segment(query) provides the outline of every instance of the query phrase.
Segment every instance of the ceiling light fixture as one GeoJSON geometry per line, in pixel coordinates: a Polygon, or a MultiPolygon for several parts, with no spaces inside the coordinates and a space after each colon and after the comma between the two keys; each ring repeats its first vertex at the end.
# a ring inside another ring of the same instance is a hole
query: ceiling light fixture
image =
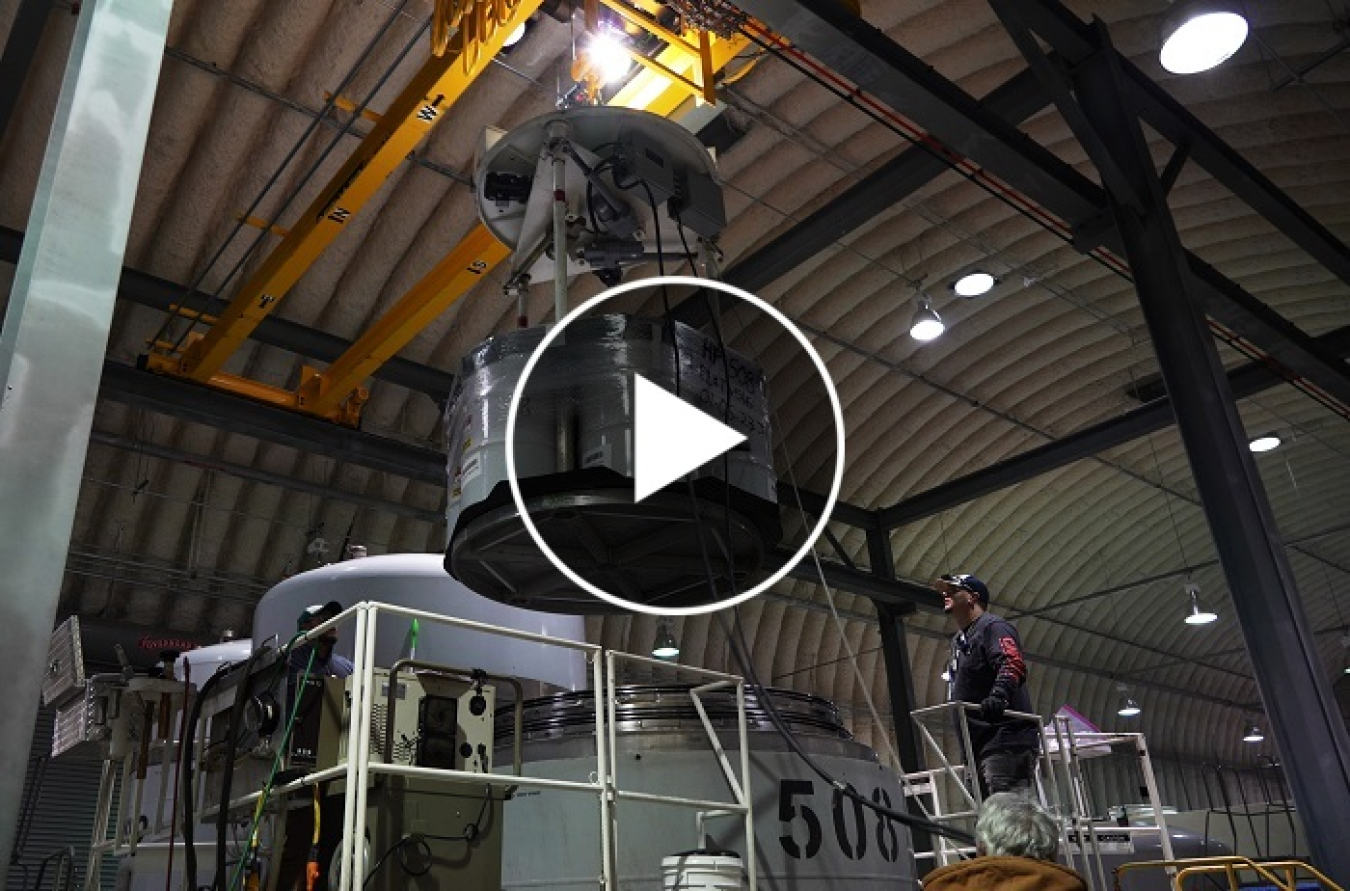
{"type": "Polygon", "coordinates": [[[1218,617],[1216,613],[1206,610],[1199,601],[1199,587],[1192,583],[1187,583],[1186,588],[1190,598],[1190,610],[1184,620],[1186,624],[1195,626],[1208,624],[1214,622],[1218,617]]]}
{"type": "Polygon", "coordinates": [[[1246,743],[1256,744],[1263,741],[1265,737],[1258,724],[1253,722],[1247,729],[1242,739],[1246,743]]]}
{"type": "Polygon", "coordinates": [[[591,61],[600,75],[603,84],[609,85],[623,78],[632,67],[633,62],[619,34],[607,29],[591,37],[587,50],[591,61]]]}
{"type": "Polygon", "coordinates": [[[680,654],[680,646],[674,637],[669,619],[662,619],[659,623],[651,653],[653,657],[665,660],[673,660],[680,654]]]}
{"type": "Polygon", "coordinates": [[[1141,714],[1142,710],[1138,703],[1129,694],[1128,688],[1124,683],[1116,685],[1120,695],[1120,705],[1117,712],[1120,717],[1131,718],[1136,717],[1141,714]]]}
{"type": "Polygon", "coordinates": [[[1235,0],[1176,0],[1163,19],[1160,62],[1167,71],[1176,74],[1189,74],[1201,72],[1215,67],[1231,57],[1244,43],[1248,33],[1248,22],[1241,13],[1235,0]]]}
{"type": "Polygon", "coordinates": [[[953,284],[953,290],[959,296],[966,298],[971,298],[984,295],[993,288],[998,281],[992,274],[979,270],[966,273],[953,284]]]}
{"type": "Polygon", "coordinates": [[[912,319],[909,333],[916,341],[927,342],[935,339],[945,331],[945,326],[940,317],[931,307],[931,298],[925,292],[919,292],[916,298],[919,304],[912,319]]]}
{"type": "Polygon", "coordinates": [[[1253,438],[1248,443],[1249,450],[1254,453],[1262,453],[1270,451],[1281,445],[1282,441],[1280,437],[1273,433],[1266,433],[1253,438]]]}
{"type": "Polygon", "coordinates": [[[520,23],[506,38],[503,43],[503,49],[512,47],[521,41],[527,32],[529,21],[520,23]]]}

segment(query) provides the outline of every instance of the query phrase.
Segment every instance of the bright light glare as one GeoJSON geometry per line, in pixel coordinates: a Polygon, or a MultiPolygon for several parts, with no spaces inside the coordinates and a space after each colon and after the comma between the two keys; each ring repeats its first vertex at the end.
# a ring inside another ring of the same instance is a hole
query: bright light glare
{"type": "Polygon", "coordinates": [[[634,64],[619,38],[610,32],[604,32],[591,38],[588,49],[593,64],[600,73],[603,84],[610,84],[623,78],[634,64]]]}
{"type": "Polygon", "coordinates": [[[1131,699],[1127,699],[1124,704],[1118,711],[1118,715],[1122,717],[1134,717],[1140,715],[1142,710],[1135,701],[1131,699]]]}
{"type": "Polygon", "coordinates": [[[945,326],[940,317],[930,306],[923,304],[916,311],[911,322],[910,333],[911,337],[922,342],[930,341],[941,335],[945,330],[945,326]]]}
{"type": "Polygon", "coordinates": [[[680,654],[678,647],[670,646],[660,646],[653,649],[652,653],[653,657],[663,659],[672,659],[680,654]]]}
{"type": "Polygon", "coordinates": [[[1211,69],[1231,57],[1243,44],[1248,32],[1248,23],[1243,17],[1233,12],[1220,11],[1200,14],[1182,23],[1172,34],[1165,37],[1160,56],[1161,65],[1170,72],[1177,74],[1191,74],[1211,69]]]}
{"type": "Polygon", "coordinates": [[[1189,625],[1202,625],[1211,623],[1217,620],[1217,614],[1197,607],[1191,613],[1187,615],[1184,621],[1189,625]]]}
{"type": "Polygon", "coordinates": [[[1267,434],[1252,439],[1249,443],[1249,450],[1254,453],[1261,453],[1270,451],[1278,447],[1282,441],[1278,436],[1271,434],[1267,434]]]}
{"type": "Polygon", "coordinates": [[[503,44],[503,48],[511,47],[518,43],[525,35],[527,28],[526,23],[521,23],[507,36],[503,44]]]}
{"type": "Polygon", "coordinates": [[[978,271],[969,273],[959,279],[953,287],[956,294],[963,297],[973,297],[980,296],[988,292],[995,285],[995,278],[989,273],[978,271]]]}
{"type": "Polygon", "coordinates": [[[1264,735],[1260,728],[1253,724],[1247,731],[1243,738],[1243,742],[1250,743],[1258,743],[1264,740],[1264,735]]]}

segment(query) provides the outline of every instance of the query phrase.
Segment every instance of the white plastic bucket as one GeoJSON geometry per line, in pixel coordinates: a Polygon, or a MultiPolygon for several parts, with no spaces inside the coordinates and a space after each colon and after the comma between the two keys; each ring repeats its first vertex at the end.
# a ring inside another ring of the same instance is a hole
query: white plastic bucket
{"type": "Polygon", "coordinates": [[[662,858],[663,891],[741,891],[745,886],[745,873],[741,858],[731,855],[684,854],[662,858]]]}

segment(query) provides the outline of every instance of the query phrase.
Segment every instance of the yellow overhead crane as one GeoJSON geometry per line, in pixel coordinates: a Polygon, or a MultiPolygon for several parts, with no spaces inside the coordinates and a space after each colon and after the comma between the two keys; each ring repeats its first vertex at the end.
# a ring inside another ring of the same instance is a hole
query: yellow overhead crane
{"type": "MultiPolygon", "coordinates": [[[[399,164],[438,122],[501,48],[507,36],[539,8],[540,0],[477,0],[469,3],[438,1],[433,29],[433,54],[345,164],[216,319],[182,310],[183,316],[212,326],[204,335],[195,336],[180,354],[172,344],[156,342],[145,364],[151,371],[188,378],[250,398],[356,427],[367,393],[362,385],[369,376],[511,253],[480,223],[341,356],[323,371],[304,366],[299,386],[293,391],[223,373],[222,365],[278,303],[399,164]],[[459,18],[448,20],[445,10],[455,9],[459,18]],[[443,55],[434,51],[449,44],[443,55]]],[[[643,68],[608,103],[668,116],[691,95],[704,102],[713,100],[713,77],[747,47],[749,40],[739,33],[726,40],[701,32],[691,32],[692,40],[658,25],[652,9],[642,9],[617,0],[585,0],[588,26],[599,24],[598,4],[604,4],[631,26],[657,34],[667,44],[655,57],[638,59],[643,68]]]]}

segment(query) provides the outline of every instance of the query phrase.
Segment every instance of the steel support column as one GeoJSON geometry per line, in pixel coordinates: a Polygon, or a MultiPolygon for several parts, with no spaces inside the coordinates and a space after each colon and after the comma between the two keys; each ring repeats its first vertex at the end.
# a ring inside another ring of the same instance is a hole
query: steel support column
{"type": "Polygon", "coordinates": [[[0,58],[0,140],[4,137],[36,53],[48,19],[54,7],[52,0],[21,0],[0,58]]]}
{"type": "MultiPolygon", "coordinates": [[[[889,604],[874,600],[879,626],[893,726],[899,752],[902,773],[925,769],[924,759],[910,716],[916,705],[911,664],[903,613],[889,604]]],[[[871,572],[884,579],[895,580],[894,560],[889,533],[881,529],[872,529],[866,534],[871,572]]],[[[912,828],[912,835],[916,850],[932,850],[932,840],[928,833],[912,828]]],[[[906,798],[907,811],[922,819],[924,815],[916,798],[906,798]]]]}
{"type": "MultiPolygon", "coordinates": [[[[1350,740],[1319,659],[1286,553],[1246,440],[1230,388],[1204,318],[1189,265],[1149,153],[1141,125],[1128,100],[1128,83],[1101,21],[1094,28],[1097,51],[1070,72],[1074,97],[1063,91],[1056,101],[1073,103],[1064,118],[1092,132],[1076,133],[1097,166],[1112,166],[1124,183],[1107,196],[1133,272],[1141,307],[1177,417],[1179,427],[1260,688],[1309,839],[1315,865],[1342,884],[1350,881],[1350,848],[1344,845],[1344,827],[1350,826],[1350,740]]],[[[1019,0],[990,0],[1025,57],[1049,77],[1059,77],[1046,66],[1037,40],[1023,24],[1019,0]]]]}
{"type": "Polygon", "coordinates": [[[0,625],[7,632],[7,681],[13,697],[7,718],[0,727],[0,850],[10,851],[42,679],[46,673],[46,649],[56,612],[118,282],[168,28],[171,0],[89,0],[81,11],[70,52],[0,340],[0,560],[7,580],[0,601],[0,625]]]}

